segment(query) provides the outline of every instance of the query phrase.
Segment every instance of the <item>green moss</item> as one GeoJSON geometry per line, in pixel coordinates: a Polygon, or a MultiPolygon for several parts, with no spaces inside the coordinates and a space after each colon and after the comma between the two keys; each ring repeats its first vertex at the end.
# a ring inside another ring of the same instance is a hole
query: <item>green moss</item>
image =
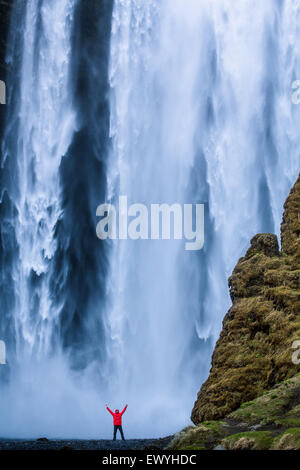
{"type": "Polygon", "coordinates": [[[288,426],[299,427],[300,429],[300,418],[288,418],[284,419],[280,419],[277,421],[275,422],[277,423],[284,426],[288,426]]]}
{"type": "Polygon", "coordinates": [[[193,450],[202,451],[206,450],[205,447],[197,446],[195,446],[191,445],[193,446],[188,446],[184,448],[179,449],[185,451],[193,450]]]}
{"type": "Polygon", "coordinates": [[[274,440],[272,447],[272,449],[277,450],[300,450],[300,428],[292,428],[288,429],[274,440]]]}
{"type": "Polygon", "coordinates": [[[218,433],[221,431],[221,427],[225,424],[224,423],[223,421],[205,421],[201,424],[210,430],[214,432],[218,433]]]}
{"type": "Polygon", "coordinates": [[[289,409],[291,401],[293,400],[294,394],[300,386],[300,378],[298,374],[292,379],[288,380],[278,385],[272,390],[265,393],[253,401],[244,403],[235,411],[229,414],[229,418],[240,421],[243,421],[251,424],[255,424],[259,423],[263,424],[275,422],[284,425],[284,421],[285,419],[287,424],[297,422],[296,420],[300,417],[300,407],[296,406],[287,412],[286,410],[289,409]]]}
{"type": "Polygon", "coordinates": [[[207,421],[200,424],[202,425],[187,428],[179,433],[173,440],[168,447],[169,450],[186,450],[189,448],[198,449],[202,448],[207,449],[213,448],[216,444],[220,442],[222,438],[226,435],[226,430],[222,421],[207,421]]]}
{"type": "Polygon", "coordinates": [[[241,405],[242,410],[243,409],[246,408],[250,406],[255,402],[253,401],[248,401],[250,402],[246,402],[241,405]]]}
{"type": "Polygon", "coordinates": [[[244,432],[232,435],[226,438],[222,441],[222,445],[227,449],[232,450],[244,450],[248,449],[257,450],[265,450],[270,448],[273,441],[273,437],[271,433],[266,431],[251,431],[249,432],[244,432]]]}

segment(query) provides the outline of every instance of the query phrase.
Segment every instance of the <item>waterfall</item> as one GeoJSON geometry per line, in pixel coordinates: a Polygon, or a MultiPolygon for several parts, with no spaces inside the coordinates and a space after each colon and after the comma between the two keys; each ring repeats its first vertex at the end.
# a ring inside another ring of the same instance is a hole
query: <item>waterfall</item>
{"type": "Polygon", "coordinates": [[[15,200],[17,215],[15,226],[17,243],[19,248],[17,263],[14,275],[17,294],[14,316],[17,334],[16,341],[17,355],[23,354],[27,347],[36,349],[36,355],[49,351],[49,341],[56,314],[51,305],[51,293],[49,287],[49,267],[57,248],[53,233],[61,212],[60,202],[59,167],[62,157],[69,147],[76,124],[76,114],[70,105],[69,86],[70,79],[68,66],[71,53],[70,35],[74,0],[65,0],[52,3],[45,3],[39,8],[39,1],[29,2],[26,12],[24,31],[27,43],[23,50],[21,74],[18,142],[17,147],[18,179],[18,195],[15,200]]]}
{"type": "Polygon", "coordinates": [[[103,405],[107,402],[117,408],[129,403],[126,419],[127,437],[155,437],[174,432],[187,425],[196,394],[209,372],[211,356],[225,314],[230,305],[226,280],[254,234],[264,231],[279,233],[284,201],[299,171],[300,108],[292,103],[292,82],[300,78],[297,42],[300,38],[300,9],[297,0],[254,0],[201,2],[196,0],[44,0],[15,1],[7,57],[11,70],[8,79],[7,114],[1,149],[0,194],[0,340],[6,340],[8,365],[1,369],[0,435],[11,437],[109,437],[111,423],[103,405]],[[96,236],[96,207],[103,202],[115,202],[124,194],[130,203],[205,204],[205,245],[200,252],[186,252],[183,240],[134,240],[99,241],[96,236]]]}
{"type": "Polygon", "coordinates": [[[200,383],[206,378],[210,365],[209,357],[220,330],[222,318],[229,306],[227,279],[238,259],[248,246],[250,237],[262,230],[279,233],[283,203],[299,169],[299,158],[297,128],[299,113],[294,113],[291,101],[291,84],[299,72],[299,62],[294,42],[299,33],[295,18],[300,12],[295,2],[285,2],[284,6],[272,1],[258,2],[242,1],[236,5],[229,1],[208,2],[173,0],[158,1],[116,0],[113,13],[110,71],[111,101],[111,136],[113,144],[108,173],[108,200],[113,201],[119,195],[127,195],[129,203],[194,203],[206,202],[206,238],[203,253],[186,253],[179,241],[143,241],[121,240],[113,245],[111,257],[109,326],[111,333],[111,359],[115,371],[117,397],[137,404],[147,422],[155,421],[151,431],[161,427],[162,432],[168,432],[170,420],[163,420],[164,412],[178,429],[189,412],[200,383]]]}

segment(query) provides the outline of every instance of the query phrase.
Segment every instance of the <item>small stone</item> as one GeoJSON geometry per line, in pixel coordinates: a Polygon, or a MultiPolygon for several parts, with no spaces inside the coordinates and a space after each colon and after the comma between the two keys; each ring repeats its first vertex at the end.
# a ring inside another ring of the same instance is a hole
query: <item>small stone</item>
{"type": "Polygon", "coordinates": [[[258,425],[254,425],[249,428],[254,431],[255,431],[263,427],[262,426],[261,424],[256,424],[258,425]]]}

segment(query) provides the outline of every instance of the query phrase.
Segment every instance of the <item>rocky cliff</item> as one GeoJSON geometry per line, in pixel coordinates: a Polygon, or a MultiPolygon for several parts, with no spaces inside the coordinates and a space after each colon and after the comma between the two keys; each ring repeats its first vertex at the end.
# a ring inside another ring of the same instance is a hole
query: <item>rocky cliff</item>
{"type": "Polygon", "coordinates": [[[244,257],[240,259],[229,280],[229,285],[232,305],[223,322],[223,329],[212,356],[212,365],[209,377],[200,390],[192,412],[192,420],[196,425],[206,420],[214,420],[222,418],[242,404],[259,396],[279,382],[294,376],[300,368],[292,362],[292,345],[295,340],[300,340],[300,175],[285,204],[281,233],[281,252],[279,248],[277,238],[274,234],[259,234],[252,239],[250,247],[244,257]]]}

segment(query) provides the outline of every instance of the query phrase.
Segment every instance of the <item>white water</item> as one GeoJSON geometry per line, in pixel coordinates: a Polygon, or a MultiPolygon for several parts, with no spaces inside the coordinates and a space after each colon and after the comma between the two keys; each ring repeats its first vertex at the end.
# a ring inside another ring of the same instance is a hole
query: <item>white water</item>
{"type": "Polygon", "coordinates": [[[56,249],[54,227],[61,214],[59,165],[70,144],[77,125],[76,114],[72,100],[70,66],[72,51],[71,35],[75,0],[45,0],[38,16],[38,0],[28,0],[23,39],[17,160],[19,168],[16,233],[19,250],[14,272],[16,300],[15,321],[17,363],[0,405],[1,416],[0,435],[19,437],[109,437],[111,422],[103,407],[105,402],[119,408],[128,401],[129,407],[124,417],[127,437],[153,437],[174,432],[186,425],[198,390],[209,371],[211,353],[229,304],[227,280],[238,258],[248,246],[251,236],[260,231],[279,231],[283,203],[299,171],[300,108],[291,103],[291,83],[300,76],[298,45],[300,38],[300,9],[297,0],[241,0],[237,3],[230,0],[115,0],[112,27],[109,70],[112,148],[108,158],[107,186],[108,200],[127,194],[130,203],[207,203],[205,248],[201,254],[185,251],[181,241],[122,241],[111,243],[107,298],[106,334],[108,358],[104,368],[110,380],[108,389],[96,387],[90,372],[70,374],[66,355],[59,346],[52,356],[51,339],[58,323],[59,307],[53,308],[49,275],[56,249]],[[32,271],[39,277],[38,287],[32,289],[32,271]],[[41,35],[35,43],[36,31],[41,35]]]}
{"type": "Polygon", "coordinates": [[[55,312],[52,312],[48,280],[49,267],[55,252],[54,229],[61,212],[60,205],[59,164],[70,144],[76,124],[76,117],[72,108],[69,89],[70,85],[69,64],[71,52],[70,38],[75,0],[60,0],[44,3],[41,9],[37,0],[30,0],[27,7],[24,34],[26,45],[23,50],[21,77],[20,106],[19,116],[20,122],[18,141],[18,160],[20,198],[17,202],[18,218],[16,230],[19,249],[19,260],[15,274],[18,300],[15,311],[17,338],[17,354],[22,355],[28,350],[30,355],[33,350],[36,358],[49,352],[49,342],[55,320],[55,312]],[[37,297],[33,299],[30,281],[31,276],[41,277],[41,281],[37,297]],[[35,64],[36,40],[37,30],[39,34],[38,60],[35,64]],[[37,21],[41,22],[41,28],[39,32],[37,21]],[[38,305],[39,316],[35,314],[38,305]]]}
{"type": "Polygon", "coordinates": [[[72,426],[65,420],[63,427],[58,416],[61,408],[65,406],[66,391],[71,392],[63,362],[59,357],[54,368],[49,356],[52,352],[51,338],[57,321],[58,310],[53,309],[49,282],[50,270],[56,248],[54,233],[55,225],[61,215],[59,169],[62,157],[69,147],[76,125],[76,116],[71,104],[70,80],[71,34],[75,0],[54,0],[41,3],[37,0],[27,0],[26,15],[22,26],[24,45],[22,49],[20,79],[20,91],[18,117],[19,121],[17,144],[18,179],[15,183],[15,202],[17,210],[15,232],[19,251],[16,255],[13,274],[15,293],[14,319],[16,358],[8,357],[12,378],[9,388],[5,388],[1,403],[1,435],[8,436],[33,437],[44,431],[54,435],[60,434],[62,427],[72,433],[72,426]],[[55,425],[53,416],[57,416],[55,425]]]}
{"type": "Polygon", "coordinates": [[[291,83],[300,71],[297,49],[299,10],[295,2],[285,2],[281,14],[276,1],[218,1],[212,2],[172,0],[159,1],[117,0],[114,9],[111,48],[110,82],[111,88],[111,133],[113,144],[108,182],[108,200],[118,194],[127,195],[130,203],[185,203],[208,202],[209,215],[206,222],[212,224],[213,238],[207,239],[205,254],[201,259],[194,253],[186,253],[180,242],[152,241],[121,241],[114,246],[111,259],[109,329],[111,337],[111,360],[115,367],[114,381],[119,380],[117,397],[136,404],[153,435],[169,431],[187,422],[199,386],[208,373],[210,352],[221,328],[221,321],[229,306],[227,280],[238,258],[247,248],[251,236],[260,231],[279,231],[283,203],[299,170],[299,111],[293,109],[291,101],[291,83]]]}

